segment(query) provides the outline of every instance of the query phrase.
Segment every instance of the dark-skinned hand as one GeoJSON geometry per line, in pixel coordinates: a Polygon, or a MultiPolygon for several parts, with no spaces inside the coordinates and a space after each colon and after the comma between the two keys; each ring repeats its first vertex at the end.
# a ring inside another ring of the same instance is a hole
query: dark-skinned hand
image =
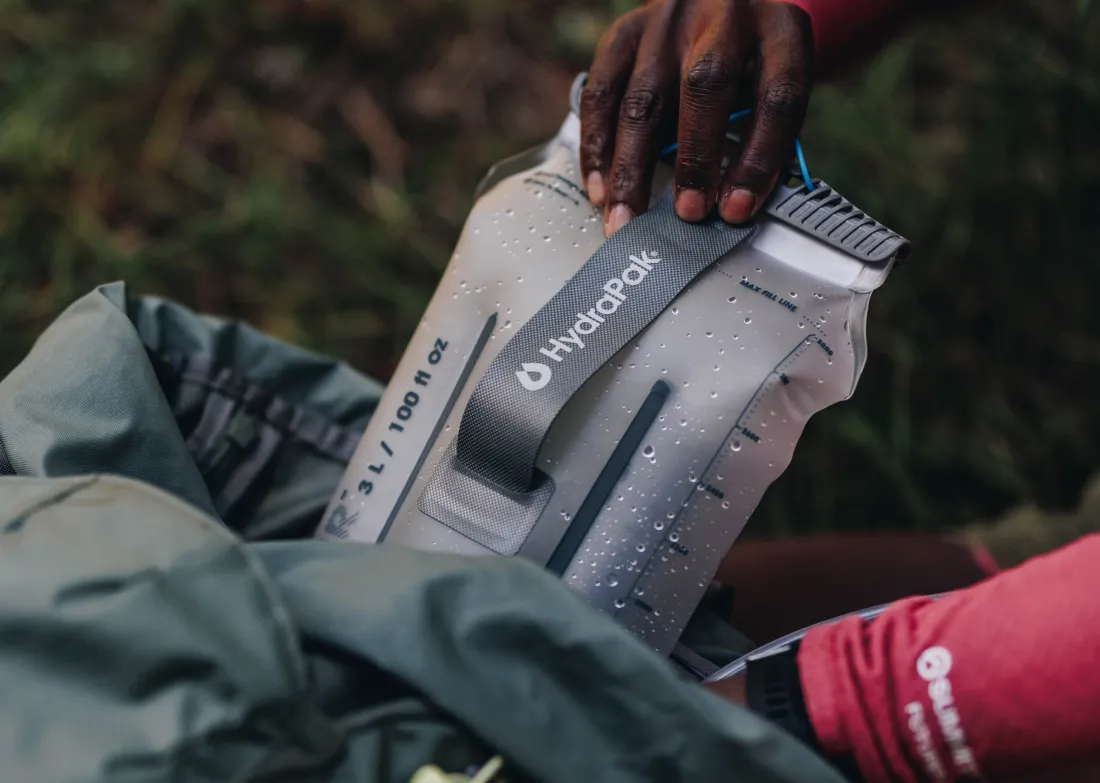
{"type": "Polygon", "coordinates": [[[581,99],[581,166],[591,202],[604,208],[605,232],[610,235],[649,205],[651,182],[663,134],[678,115],[678,150],[675,175],[676,209],[681,218],[694,222],[705,218],[717,204],[721,216],[730,223],[746,223],[763,204],[790,158],[805,116],[811,84],[812,38],[810,19],[802,9],[781,0],[652,0],[617,20],[600,41],[581,99]],[[729,117],[738,105],[752,109],[741,148],[723,176],[721,169],[729,117]],[[748,95],[739,93],[748,79],[748,95]]]}

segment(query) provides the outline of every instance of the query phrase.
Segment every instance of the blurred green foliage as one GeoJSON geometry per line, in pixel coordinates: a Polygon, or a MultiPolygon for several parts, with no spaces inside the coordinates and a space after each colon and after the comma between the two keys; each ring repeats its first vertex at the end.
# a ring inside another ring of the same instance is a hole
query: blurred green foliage
{"type": "MultiPolygon", "coordinates": [[[[477,179],[492,162],[552,134],[566,111],[567,88],[609,21],[632,3],[570,0],[255,0],[241,4],[200,0],[0,0],[0,373],[14,366],[39,331],[68,303],[98,283],[124,278],[137,290],[168,295],[198,309],[241,317],[283,338],[334,354],[386,378],[419,318],[461,226],[477,179]]],[[[789,471],[769,493],[752,526],[757,533],[884,527],[941,529],[1026,501],[1068,507],[1100,460],[1100,278],[1100,6],[1091,0],[1005,0],[990,9],[924,24],[883,51],[870,67],[817,91],[804,141],[813,171],[915,242],[917,253],[873,299],[868,368],[854,399],[813,419],[789,471]]]]}

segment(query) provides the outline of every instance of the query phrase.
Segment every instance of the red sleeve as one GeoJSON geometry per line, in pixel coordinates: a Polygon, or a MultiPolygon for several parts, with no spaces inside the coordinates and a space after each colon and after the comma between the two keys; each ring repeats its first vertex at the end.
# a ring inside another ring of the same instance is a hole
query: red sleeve
{"type": "Polygon", "coordinates": [[[900,601],[870,623],[854,617],[811,631],[802,642],[798,659],[808,714],[827,755],[854,758],[868,782],[954,780],[983,775],[992,781],[1097,758],[1100,753],[1100,535],[1093,535],[935,602],[922,597],[900,601]]]}
{"type": "Polygon", "coordinates": [[[913,0],[781,0],[803,8],[811,18],[814,34],[815,64],[820,71],[827,72],[835,66],[849,60],[862,56],[881,45],[885,27],[899,19],[906,8],[913,4],[913,0]]]}

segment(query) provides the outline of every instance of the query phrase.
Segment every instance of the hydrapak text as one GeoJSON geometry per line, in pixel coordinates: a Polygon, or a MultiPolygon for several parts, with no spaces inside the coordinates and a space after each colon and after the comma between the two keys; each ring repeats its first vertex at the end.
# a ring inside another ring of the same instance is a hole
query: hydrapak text
{"type": "MultiPolygon", "coordinates": [[[[619,308],[627,299],[629,288],[641,284],[661,259],[653,252],[644,252],[639,255],[629,255],[630,264],[616,277],[612,277],[603,285],[602,294],[586,312],[577,312],[575,324],[564,334],[549,340],[547,345],[539,349],[540,354],[556,363],[563,362],[568,354],[585,348],[587,337],[597,331],[619,308]]],[[[549,384],[552,373],[551,367],[542,362],[524,364],[523,369],[515,374],[525,388],[534,392],[549,384]]]]}

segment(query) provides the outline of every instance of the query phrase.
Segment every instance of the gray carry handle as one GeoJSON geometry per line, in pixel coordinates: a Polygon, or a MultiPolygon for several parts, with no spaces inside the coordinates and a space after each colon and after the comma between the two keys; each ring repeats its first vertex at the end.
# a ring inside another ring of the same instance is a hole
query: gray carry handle
{"type": "Polygon", "coordinates": [[[501,350],[478,383],[464,410],[457,437],[456,466],[507,493],[518,495],[529,492],[535,485],[537,455],[552,424],[569,399],[607,362],[648,326],[698,275],[753,234],[754,226],[730,226],[717,217],[700,223],[688,223],[677,218],[670,195],[610,237],[555,296],[524,325],[501,350]]]}
{"type": "Polygon", "coordinates": [[[802,181],[796,187],[780,183],[775,189],[765,209],[770,216],[835,248],[865,263],[879,265],[892,260],[903,261],[912,249],[909,241],[861,211],[824,182],[815,180],[812,192],[802,181]]]}

